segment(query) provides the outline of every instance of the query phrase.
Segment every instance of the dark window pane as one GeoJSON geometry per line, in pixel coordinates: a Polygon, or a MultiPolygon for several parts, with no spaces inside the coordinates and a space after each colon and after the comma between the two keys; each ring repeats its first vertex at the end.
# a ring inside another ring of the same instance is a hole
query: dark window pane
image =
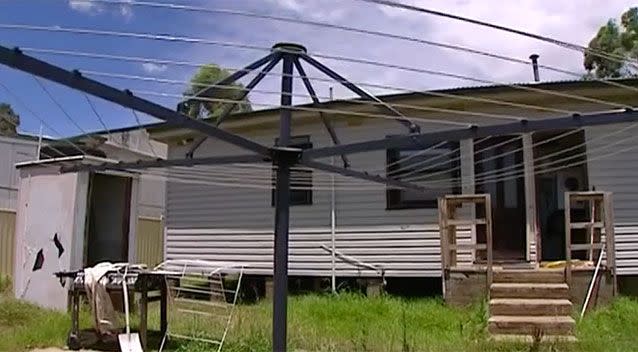
{"type": "MultiPolygon", "coordinates": [[[[294,168],[291,172],[291,186],[290,205],[311,205],[313,201],[312,194],[312,170],[299,170],[294,168]],[[296,188],[310,188],[308,189],[294,189],[296,188]]],[[[314,146],[310,141],[310,136],[295,136],[291,138],[290,147],[305,149],[310,149],[314,146]]],[[[271,193],[271,205],[275,207],[275,190],[273,189],[271,193]]],[[[274,170],[272,181],[273,187],[276,183],[276,173],[274,170]]],[[[277,146],[279,141],[277,137],[275,143],[277,146]]],[[[302,166],[298,166],[295,168],[302,168],[302,166]]]]}
{"type": "Polygon", "coordinates": [[[387,151],[387,176],[426,187],[429,190],[423,191],[396,189],[388,189],[386,196],[388,209],[425,208],[437,208],[437,197],[449,194],[460,194],[460,160],[459,142],[443,144],[431,149],[427,146],[422,149],[399,150],[393,149],[387,151]]]}

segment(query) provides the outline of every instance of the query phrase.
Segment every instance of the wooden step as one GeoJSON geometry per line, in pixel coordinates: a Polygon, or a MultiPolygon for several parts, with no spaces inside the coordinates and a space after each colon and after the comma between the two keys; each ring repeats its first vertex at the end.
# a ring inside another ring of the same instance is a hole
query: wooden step
{"type": "Polygon", "coordinates": [[[498,283],[565,283],[564,272],[561,268],[560,270],[495,270],[493,273],[493,282],[498,283]]]}
{"type": "MultiPolygon", "coordinates": [[[[534,337],[531,335],[500,334],[490,335],[490,340],[497,342],[521,343],[532,344],[534,341],[534,337]]],[[[574,343],[579,341],[575,336],[571,335],[542,335],[541,338],[541,342],[552,343],[574,343]]]]}
{"type": "Polygon", "coordinates": [[[506,316],[496,315],[489,318],[488,323],[488,329],[491,334],[502,334],[535,335],[538,331],[542,335],[572,335],[575,327],[575,320],[569,316],[506,316]]]}
{"type": "Polygon", "coordinates": [[[526,315],[531,316],[561,316],[559,315],[569,316],[572,312],[572,305],[570,301],[566,299],[554,299],[506,298],[494,298],[490,300],[490,314],[495,315],[522,316],[526,315]]]}
{"type": "Polygon", "coordinates": [[[559,299],[569,299],[569,289],[567,284],[563,283],[492,283],[490,290],[490,298],[536,298],[559,299]]]}

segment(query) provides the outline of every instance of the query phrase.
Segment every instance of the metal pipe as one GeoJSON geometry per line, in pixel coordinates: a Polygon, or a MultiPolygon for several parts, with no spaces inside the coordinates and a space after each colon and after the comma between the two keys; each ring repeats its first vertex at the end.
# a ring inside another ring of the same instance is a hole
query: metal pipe
{"type": "MultiPolygon", "coordinates": [[[[273,159],[277,167],[276,180],[274,258],[274,285],[272,339],[272,352],[285,352],[287,335],[287,305],[288,283],[288,248],[290,197],[290,167],[293,162],[283,155],[278,155],[273,159]]],[[[281,84],[281,104],[282,108],[280,118],[279,138],[278,140],[279,146],[285,147],[289,146],[291,135],[291,112],[293,83],[292,78],[294,57],[284,52],[282,56],[283,62],[282,69],[283,73],[281,84]]]]}
{"type": "MultiPolygon", "coordinates": [[[[298,58],[295,58],[294,64],[301,77],[302,81],[306,88],[314,104],[320,105],[319,99],[298,58]]],[[[320,111],[319,115],[323,123],[331,138],[334,145],[339,145],[341,144],[337,135],[333,127],[324,112],[320,111]]],[[[344,153],[341,157],[345,168],[349,168],[349,161],[344,153]]],[[[330,87],[330,101],[334,100],[333,99],[333,89],[334,88],[330,87]]]]}
{"type": "Polygon", "coordinates": [[[123,91],[94,80],[83,77],[79,71],[69,71],[24,54],[17,48],[13,50],[0,45],[0,64],[4,65],[65,86],[103,99],[121,106],[145,113],[151,116],[164,121],[174,126],[191,129],[261,155],[268,155],[270,151],[268,147],[232,133],[222,130],[202,121],[196,120],[160,105],[135,96],[128,90],[123,91]]]}
{"type": "Polygon", "coordinates": [[[40,126],[38,138],[38,142],[36,154],[36,160],[40,160],[40,156],[41,152],[43,135],[43,126],[41,122],[40,126]]]}
{"type": "MultiPolygon", "coordinates": [[[[336,292],[336,205],[335,182],[335,174],[331,172],[331,246],[332,250],[331,257],[331,285],[332,293],[335,294],[336,292]]],[[[329,95],[331,102],[333,99],[333,87],[329,87],[329,95]]],[[[331,158],[331,165],[334,166],[335,164],[335,158],[333,155],[331,158]]],[[[342,155],[342,158],[345,158],[345,155],[342,155]]],[[[346,162],[346,159],[343,161],[346,162]]]]}
{"type": "Polygon", "coordinates": [[[539,55],[535,54],[531,54],[529,58],[531,59],[532,63],[532,64],[534,79],[535,82],[540,82],[539,69],[538,65],[538,61],[539,55]]]}

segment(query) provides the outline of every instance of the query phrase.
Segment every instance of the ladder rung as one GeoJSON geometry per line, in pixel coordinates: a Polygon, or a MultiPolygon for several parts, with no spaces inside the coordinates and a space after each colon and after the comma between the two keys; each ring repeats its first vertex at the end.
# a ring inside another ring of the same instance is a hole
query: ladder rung
{"type": "Polygon", "coordinates": [[[604,223],[602,222],[573,222],[575,223],[570,223],[570,228],[573,229],[578,229],[597,228],[604,228],[604,223]]]}
{"type": "Polygon", "coordinates": [[[482,250],[486,250],[488,245],[484,244],[450,244],[449,246],[449,250],[469,249],[482,250]]]}
{"type": "Polygon", "coordinates": [[[595,243],[593,244],[571,244],[570,247],[572,251],[585,250],[595,250],[602,249],[603,245],[602,243],[595,243]]]}
{"type": "Polygon", "coordinates": [[[475,219],[471,220],[467,219],[450,219],[446,221],[446,225],[451,226],[467,226],[478,225],[482,225],[486,224],[486,220],[484,219],[475,219]]]}

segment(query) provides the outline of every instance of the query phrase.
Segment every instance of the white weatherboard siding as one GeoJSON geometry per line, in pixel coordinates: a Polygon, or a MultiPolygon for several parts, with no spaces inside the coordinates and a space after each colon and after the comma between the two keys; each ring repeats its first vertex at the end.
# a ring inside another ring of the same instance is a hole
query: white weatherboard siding
{"type": "Polygon", "coordinates": [[[15,210],[16,206],[18,190],[18,172],[14,166],[17,163],[36,159],[37,143],[32,141],[19,138],[0,137],[0,209],[10,209],[15,210]]]}
{"type": "MultiPolygon", "coordinates": [[[[388,277],[440,277],[441,268],[440,257],[440,240],[438,226],[434,225],[412,226],[338,227],[336,233],[336,249],[341,253],[384,268],[388,277]]],[[[238,261],[247,265],[247,273],[253,274],[272,275],[273,241],[273,230],[233,229],[168,229],[166,242],[167,248],[166,259],[198,259],[224,261],[238,261]]],[[[331,254],[319,246],[330,246],[331,240],[330,228],[307,228],[299,229],[291,228],[290,235],[289,264],[289,276],[331,276],[331,254]]],[[[338,276],[379,276],[374,270],[358,269],[349,264],[337,259],[336,271],[338,276]]],[[[470,243],[470,230],[459,231],[459,243],[470,243]]],[[[471,259],[469,251],[459,252],[459,263],[469,263],[471,259]]]]}
{"type": "MultiPolygon", "coordinates": [[[[167,196],[167,227],[172,228],[229,228],[268,229],[273,226],[274,208],[271,204],[271,191],[267,189],[238,188],[206,185],[169,182],[167,196]]],[[[339,176],[337,182],[357,183],[368,188],[368,190],[339,190],[336,197],[337,219],[337,226],[369,226],[427,224],[437,223],[438,212],[434,209],[386,210],[385,186],[339,176]]],[[[296,228],[330,226],[330,190],[313,190],[313,205],[291,206],[291,227],[296,228]]],[[[355,141],[376,138],[395,133],[405,133],[405,129],[399,123],[392,121],[382,121],[378,123],[369,123],[353,127],[338,126],[337,132],[344,140],[355,141]]],[[[348,156],[354,170],[369,170],[385,175],[386,151],[353,154],[348,156]]],[[[242,154],[247,153],[240,149],[220,142],[208,140],[199,149],[195,156],[208,156],[242,154]]],[[[314,147],[331,145],[330,139],[320,123],[293,129],[293,135],[309,135],[314,147]]],[[[272,145],[276,134],[276,130],[267,130],[245,136],[262,143],[272,145]]],[[[170,149],[169,158],[182,158],[189,147],[175,147],[170,149]]],[[[329,175],[323,174],[321,184],[327,187],[329,183],[329,175]]],[[[230,177],[226,181],[232,183],[241,182],[230,177]]],[[[271,171],[264,169],[264,175],[270,175],[271,171]]],[[[436,125],[426,129],[442,128],[436,125]]],[[[316,170],[312,175],[319,175],[316,170]]],[[[341,158],[335,158],[337,163],[341,158]]]]}
{"type": "Polygon", "coordinates": [[[613,193],[614,214],[615,218],[616,251],[618,274],[623,275],[638,275],[638,226],[636,222],[638,214],[638,136],[638,124],[618,124],[614,125],[602,126],[594,128],[586,128],[588,163],[589,186],[601,191],[608,191],[613,193]]]}
{"type": "MultiPolygon", "coordinates": [[[[239,188],[168,182],[167,211],[166,259],[201,259],[243,261],[249,265],[248,273],[272,275],[273,221],[274,209],[271,205],[271,190],[239,188]]],[[[386,210],[386,186],[370,183],[359,183],[366,186],[367,190],[339,190],[336,194],[336,247],[338,251],[368,263],[383,266],[388,276],[401,277],[439,277],[441,268],[437,209],[386,210]]],[[[323,245],[330,246],[330,190],[313,190],[313,205],[291,206],[290,275],[330,276],[331,254],[319,247],[323,245]]],[[[352,126],[337,125],[337,131],[343,140],[354,141],[383,137],[390,134],[406,132],[399,123],[391,120],[352,126]]],[[[385,174],[386,151],[348,155],[353,169],[374,171],[385,174]]],[[[293,129],[293,135],[309,135],[314,147],[331,145],[331,140],[320,123],[293,129]]],[[[201,146],[196,156],[243,154],[242,150],[210,139],[201,146]]],[[[343,276],[378,276],[371,270],[360,270],[338,260],[337,274],[343,276]]],[[[247,137],[266,144],[273,144],[276,130],[266,130],[247,137]]],[[[171,159],[183,156],[187,147],[172,147],[169,152],[171,159]]],[[[470,257],[469,252],[460,254],[459,260],[469,262],[470,257]]],[[[462,231],[462,241],[470,241],[470,231],[462,231]]],[[[337,182],[357,182],[352,178],[337,177],[337,182]]],[[[323,185],[328,186],[330,178],[326,175],[321,178],[323,185]]],[[[423,127],[430,130],[442,128],[441,124],[423,127]]],[[[271,171],[265,168],[264,175],[270,175],[271,171]]],[[[341,159],[336,157],[334,161],[340,165],[341,159]]],[[[314,171],[315,179],[319,173],[314,171]]]]}

